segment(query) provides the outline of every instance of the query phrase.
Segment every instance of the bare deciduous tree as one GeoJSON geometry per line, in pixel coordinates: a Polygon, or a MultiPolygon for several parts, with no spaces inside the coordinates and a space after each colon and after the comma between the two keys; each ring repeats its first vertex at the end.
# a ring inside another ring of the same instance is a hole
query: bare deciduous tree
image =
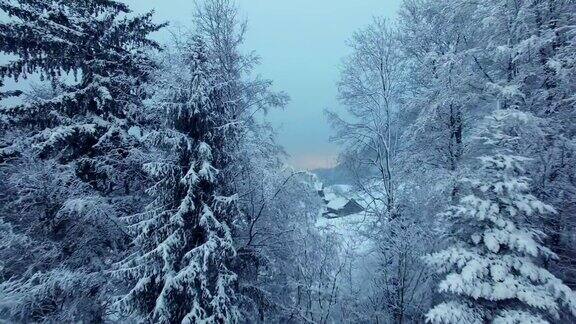
{"type": "MultiPolygon", "coordinates": [[[[374,200],[374,207],[379,206],[379,202],[385,203],[385,217],[394,217],[396,211],[395,196],[396,184],[394,160],[396,155],[398,133],[394,122],[397,112],[397,101],[401,83],[402,63],[393,28],[383,19],[375,19],[370,26],[355,33],[349,43],[353,53],[344,59],[338,88],[340,101],[345,105],[350,119],[331,112],[327,112],[329,120],[337,131],[334,140],[342,144],[344,151],[342,157],[356,176],[358,186],[374,200]],[[377,187],[372,185],[378,183],[377,187]]],[[[379,215],[377,208],[372,211],[379,215]]]]}

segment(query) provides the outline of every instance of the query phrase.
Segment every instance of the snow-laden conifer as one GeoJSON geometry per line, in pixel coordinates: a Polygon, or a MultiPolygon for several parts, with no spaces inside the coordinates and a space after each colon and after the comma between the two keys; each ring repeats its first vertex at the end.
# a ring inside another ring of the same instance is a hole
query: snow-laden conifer
{"type": "Polygon", "coordinates": [[[513,110],[497,110],[487,120],[487,127],[480,137],[490,149],[491,154],[480,157],[480,170],[476,176],[465,181],[471,188],[470,194],[461,198],[458,205],[452,207],[442,215],[452,224],[450,232],[454,239],[450,247],[426,257],[427,263],[444,276],[439,285],[439,290],[447,296],[447,300],[431,309],[427,315],[427,322],[436,323],[543,323],[547,318],[558,319],[560,307],[565,307],[576,315],[576,294],[560,280],[540,265],[541,260],[555,257],[554,253],[540,242],[544,233],[530,225],[539,214],[555,214],[554,208],[542,202],[530,193],[529,180],[522,166],[528,159],[511,153],[508,149],[518,138],[506,125],[512,121],[529,122],[531,115],[513,110]]]}
{"type": "MultiPolygon", "coordinates": [[[[127,239],[119,218],[137,209],[142,175],[139,159],[141,155],[138,140],[127,131],[139,121],[138,112],[142,95],[140,85],[146,81],[151,64],[145,51],[159,46],[147,37],[161,26],[151,22],[151,13],[132,16],[126,4],[111,0],[88,0],[80,1],[58,0],[35,1],[29,0],[1,0],[0,5],[3,19],[0,23],[0,51],[8,57],[7,63],[0,66],[0,85],[8,78],[15,78],[17,88],[25,90],[21,100],[0,106],[0,180],[3,184],[0,196],[0,218],[11,225],[14,238],[25,237],[28,243],[24,246],[21,241],[8,239],[0,249],[8,266],[1,269],[0,298],[0,320],[12,322],[100,322],[106,318],[107,287],[103,272],[127,239]],[[37,87],[24,79],[40,79],[41,84],[37,87]]],[[[21,90],[0,93],[0,98],[21,94],[21,90]]]]}
{"type": "Polygon", "coordinates": [[[155,198],[144,213],[132,217],[132,228],[136,234],[135,243],[137,251],[120,264],[116,274],[132,282],[130,291],[118,300],[119,308],[129,315],[141,316],[151,321],[163,323],[235,322],[238,317],[234,287],[237,276],[230,270],[229,262],[235,255],[229,224],[236,210],[234,203],[236,199],[223,185],[218,171],[228,163],[224,144],[226,140],[225,107],[220,100],[218,86],[211,75],[211,66],[204,51],[205,45],[199,37],[192,37],[176,43],[166,56],[163,70],[155,81],[160,90],[152,103],[153,109],[163,110],[167,124],[161,129],[148,135],[149,140],[161,148],[164,156],[155,161],[145,165],[145,170],[157,180],[148,193],[155,198]]]}

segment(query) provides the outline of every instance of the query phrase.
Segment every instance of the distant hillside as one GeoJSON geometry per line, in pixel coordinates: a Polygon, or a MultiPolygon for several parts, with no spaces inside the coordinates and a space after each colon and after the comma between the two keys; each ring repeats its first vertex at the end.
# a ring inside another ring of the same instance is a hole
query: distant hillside
{"type": "Polygon", "coordinates": [[[341,164],[332,168],[321,169],[317,169],[310,171],[317,175],[319,179],[325,186],[329,186],[339,184],[352,184],[352,179],[348,171],[341,164]]]}

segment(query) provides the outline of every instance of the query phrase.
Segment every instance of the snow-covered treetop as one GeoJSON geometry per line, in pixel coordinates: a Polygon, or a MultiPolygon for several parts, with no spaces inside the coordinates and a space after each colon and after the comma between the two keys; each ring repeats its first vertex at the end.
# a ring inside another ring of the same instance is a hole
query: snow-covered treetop
{"type": "Polygon", "coordinates": [[[150,46],[160,48],[155,42],[146,37],[163,26],[151,23],[152,12],[130,18],[121,16],[129,12],[128,7],[122,3],[110,0],[96,0],[73,1],[67,0],[27,1],[1,0],[0,7],[11,19],[0,24],[0,51],[21,57],[0,68],[0,77],[25,78],[28,74],[39,72],[44,78],[53,79],[58,77],[64,72],[85,72],[86,66],[94,64],[129,63],[126,58],[133,49],[150,46]],[[83,46],[76,46],[79,42],[83,42],[83,46]]]}

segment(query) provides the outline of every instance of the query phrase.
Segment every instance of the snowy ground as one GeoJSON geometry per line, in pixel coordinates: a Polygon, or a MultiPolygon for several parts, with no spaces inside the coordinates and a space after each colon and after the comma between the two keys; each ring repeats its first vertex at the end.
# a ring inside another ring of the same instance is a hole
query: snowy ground
{"type": "MultiPolygon", "coordinates": [[[[335,241],[338,245],[338,263],[341,269],[345,269],[345,274],[341,273],[338,279],[340,288],[345,290],[348,295],[366,288],[372,278],[369,276],[376,265],[373,250],[373,244],[371,240],[364,235],[371,227],[372,222],[367,214],[363,212],[341,217],[333,218],[327,218],[323,216],[324,209],[319,212],[316,223],[317,227],[323,235],[334,237],[335,241]]],[[[330,206],[345,203],[352,198],[359,200],[358,194],[353,190],[351,186],[339,185],[324,188],[327,205],[330,206]]]]}
{"type": "MultiPolygon", "coordinates": [[[[365,254],[369,252],[371,243],[361,234],[368,230],[371,222],[365,212],[358,213],[342,217],[332,218],[327,218],[321,215],[325,211],[320,211],[317,220],[316,225],[321,231],[327,235],[336,235],[341,246],[342,253],[348,254],[352,252],[359,255],[365,254]]],[[[351,186],[345,185],[335,185],[324,188],[325,199],[327,202],[326,207],[338,209],[345,205],[351,198],[358,199],[358,195],[353,190],[351,186]]]]}

